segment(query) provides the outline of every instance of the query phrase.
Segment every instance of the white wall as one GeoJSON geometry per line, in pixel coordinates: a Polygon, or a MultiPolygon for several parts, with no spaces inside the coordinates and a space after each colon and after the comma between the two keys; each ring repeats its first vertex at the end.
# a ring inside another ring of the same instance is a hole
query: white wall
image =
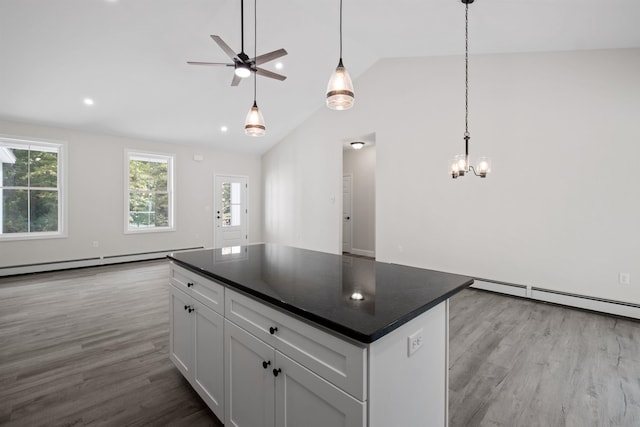
{"type": "Polygon", "coordinates": [[[276,243],[319,250],[332,253],[341,253],[341,235],[339,231],[341,226],[342,180],[342,148],[338,140],[338,136],[322,128],[316,128],[313,122],[307,122],[308,126],[300,132],[295,131],[279,144],[264,155],[262,161],[265,211],[264,226],[263,238],[267,242],[276,243]]]}
{"type": "Polygon", "coordinates": [[[637,73],[640,68],[640,49],[619,50],[470,56],[471,157],[492,156],[494,173],[485,179],[469,176],[453,181],[447,173],[449,159],[463,150],[464,113],[464,69],[462,56],[382,60],[355,82],[356,106],[347,112],[319,111],[278,146],[262,158],[265,181],[265,239],[337,253],[341,211],[327,201],[330,194],[339,194],[340,186],[335,177],[341,159],[335,153],[342,137],[375,131],[377,152],[376,208],[376,251],[377,259],[614,300],[640,303],[640,198],[637,162],[640,157],[640,83],[637,73]],[[302,199],[292,189],[305,187],[307,182],[316,183],[311,198],[302,199]],[[631,285],[618,285],[618,272],[631,273],[631,285]],[[408,208],[398,211],[398,201],[406,201],[408,208]],[[298,238],[300,233],[316,228],[310,235],[298,238]],[[295,222],[303,218],[314,218],[313,222],[295,222]]]}
{"type": "Polygon", "coordinates": [[[352,174],[352,238],[352,245],[354,252],[359,254],[366,253],[375,254],[375,182],[376,150],[375,145],[369,145],[359,150],[348,148],[344,150],[343,159],[343,174],[352,174]]]}
{"type": "Polygon", "coordinates": [[[261,157],[214,151],[201,146],[172,145],[14,122],[0,121],[0,134],[25,138],[51,139],[68,142],[68,237],[64,238],[14,241],[0,241],[0,267],[105,256],[118,255],[201,246],[213,247],[213,174],[235,174],[249,176],[249,211],[249,242],[262,241],[261,157]],[[124,151],[128,149],[175,154],[176,232],[134,234],[124,234],[124,151]],[[193,154],[202,154],[205,160],[198,162],[193,160],[193,154]],[[93,247],[93,241],[99,241],[98,249],[93,247]]]}

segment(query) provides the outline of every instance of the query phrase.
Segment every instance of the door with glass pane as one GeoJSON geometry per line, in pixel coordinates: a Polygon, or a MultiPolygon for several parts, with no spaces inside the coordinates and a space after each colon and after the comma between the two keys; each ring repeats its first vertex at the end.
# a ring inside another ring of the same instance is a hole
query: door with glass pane
{"type": "Polygon", "coordinates": [[[216,176],[215,181],[215,209],[214,213],[215,229],[215,239],[214,243],[216,248],[236,246],[242,245],[247,243],[248,237],[247,218],[248,220],[247,199],[248,186],[247,183],[247,177],[235,176],[216,176]]]}

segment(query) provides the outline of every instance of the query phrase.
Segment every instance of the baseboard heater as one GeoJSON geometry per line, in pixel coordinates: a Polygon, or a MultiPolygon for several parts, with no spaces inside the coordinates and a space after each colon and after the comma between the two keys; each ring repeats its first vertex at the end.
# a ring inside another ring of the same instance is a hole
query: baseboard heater
{"type": "Polygon", "coordinates": [[[476,278],[472,288],[480,289],[525,298],[568,306],[625,317],[636,319],[640,319],[640,305],[618,301],[598,298],[529,286],[496,281],[486,279],[476,278]]]}
{"type": "Polygon", "coordinates": [[[169,253],[173,252],[203,249],[203,246],[195,247],[144,252],[129,254],[113,255],[78,259],[28,264],[14,266],[0,267],[0,276],[7,276],[43,272],[79,268],[121,263],[165,258],[169,253]]]}

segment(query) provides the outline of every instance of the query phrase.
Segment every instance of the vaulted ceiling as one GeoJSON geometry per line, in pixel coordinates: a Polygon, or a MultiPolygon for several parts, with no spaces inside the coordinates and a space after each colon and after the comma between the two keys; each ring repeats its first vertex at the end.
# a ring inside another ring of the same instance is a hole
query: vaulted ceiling
{"type": "MultiPolygon", "coordinates": [[[[285,47],[289,54],[281,59],[282,69],[276,71],[274,60],[263,67],[289,76],[284,82],[258,77],[257,100],[266,120],[267,136],[258,139],[243,135],[244,118],[253,100],[252,78],[243,81],[238,87],[230,87],[233,69],[224,67],[201,67],[186,65],[186,61],[227,62],[228,58],[209,36],[218,34],[235,50],[240,51],[240,0],[0,0],[0,119],[22,121],[165,142],[201,144],[220,149],[259,154],[267,150],[324,105],[325,86],[338,60],[339,0],[257,0],[258,54],[285,47]],[[85,97],[95,100],[91,107],[83,103],[85,97]]],[[[640,0],[476,0],[470,7],[471,54],[640,47],[640,0]]],[[[451,55],[462,55],[464,47],[464,5],[458,0],[344,0],[344,62],[356,83],[356,109],[357,105],[357,78],[381,58],[451,55]]],[[[253,56],[253,0],[245,0],[245,51],[253,56]]],[[[427,78],[408,74],[403,79],[427,78]]]]}

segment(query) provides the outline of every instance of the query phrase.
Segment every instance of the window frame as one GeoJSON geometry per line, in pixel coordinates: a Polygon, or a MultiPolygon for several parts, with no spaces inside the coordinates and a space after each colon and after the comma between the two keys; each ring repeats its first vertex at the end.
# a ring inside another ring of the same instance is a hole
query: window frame
{"type": "MultiPolygon", "coordinates": [[[[0,241],[39,240],[44,239],[67,238],[68,200],[67,201],[68,187],[67,171],[68,159],[67,157],[68,145],[66,141],[60,141],[27,137],[19,137],[0,134],[0,142],[24,147],[29,150],[32,147],[49,149],[54,148],[57,150],[57,179],[58,205],[58,231],[44,231],[13,233],[0,233],[0,241]]],[[[32,186],[25,187],[30,191],[32,186]]],[[[0,189],[4,189],[4,186],[0,185],[0,189]]]]}
{"type": "Polygon", "coordinates": [[[140,150],[126,149],[124,155],[124,234],[138,234],[151,233],[172,232],[176,231],[175,208],[175,154],[155,152],[140,150]],[[167,191],[169,203],[168,211],[169,213],[168,226],[143,228],[131,228],[129,223],[130,191],[130,184],[129,180],[130,174],[130,161],[135,159],[135,157],[146,158],[152,160],[161,160],[167,162],[167,191]]]}

